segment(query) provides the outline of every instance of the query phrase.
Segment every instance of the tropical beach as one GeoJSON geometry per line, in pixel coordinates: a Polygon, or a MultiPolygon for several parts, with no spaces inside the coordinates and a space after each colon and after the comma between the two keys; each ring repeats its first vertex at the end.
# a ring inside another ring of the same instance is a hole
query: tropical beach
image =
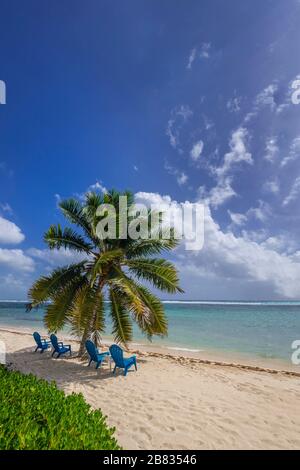
{"type": "Polygon", "coordinates": [[[12,367],[26,374],[32,373],[49,381],[55,380],[59,387],[67,393],[83,393],[85,399],[94,408],[101,408],[104,414],[108,416],[108,424],[116,427],[116,436],[121,446],[126,449],[284,449],[295,449],[300,447],[300,416],[294,411],[299,407],[300,394],[299,390],[300,376],[288,375],[271,371],[248,370],[237,366],[226,366],[200,363],[198,359],[178,357],[161,353],[146,353],[138,354],[138,372],[132,371],[125,378],[121,373],[114,377],[106,364],[101,370],[88,369],[87,364],[75,359],[50,360],[50,353],[33,355],[33,341],[30,334],[16,333],[0,330],[0,339],[8,345],[7,361],[12,363],[12,367]]]}
{"type": "MultiPolygon", "coordinates": [[[[300,1],[208,0],[183,2],[143,0],[62,0],[54,2],[0,0],[0,450],[7,457],[32,455],[23,451],[49,451],[61,466],[59,451],[76,451],[84,466],[121,463],[132,468],[140,464],[199,464],[201,450],[300,450],[300,142],[299,123],[300,101],[300,1]]],[[[36,453],[42,466],[45,458],[36,453]]]]}

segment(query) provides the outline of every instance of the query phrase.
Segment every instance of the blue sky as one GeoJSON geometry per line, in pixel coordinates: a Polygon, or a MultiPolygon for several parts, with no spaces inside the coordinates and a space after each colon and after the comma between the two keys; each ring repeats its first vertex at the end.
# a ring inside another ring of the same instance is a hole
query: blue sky
{"type": "Polygon", "coordinates": [[[48,253],[41,237],[50,224],[61,221],[57,206],[58,198],[80,195],[93,185],[121,189],[130,188],[143,200],[199,201],[206,203],[205,244],[200,253],[189,253],[179,248],[172,258],[178,267],[187,299],[300,299],[300,221],[299,212],[300,186],[300,106],[292,103],[292,84],[300,74],[299,39],[300,2],[295,0],[255,0],[151,1],[64,0],[57,2],[30,0],[25,2],[0,0],[0,80],[6,81],[7,103],[0,106],[0,299],[26,298],[27,288],[38,275],[72,259],[71,253],[48,253]]]}

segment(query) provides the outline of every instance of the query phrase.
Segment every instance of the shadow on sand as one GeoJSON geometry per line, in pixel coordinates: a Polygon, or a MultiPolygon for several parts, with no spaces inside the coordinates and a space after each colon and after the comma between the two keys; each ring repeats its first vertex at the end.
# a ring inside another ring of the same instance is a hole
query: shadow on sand
{"type": "MultiPolygon", "coordinates": [[[[24,373],[31,373],[39,377],[50,381],[54,381],[59,385],[66,385],[69,383],[88,384],[92,387],[92,380],[104,380],[109,379],[113,380],[118,376],[123,376],[123,371],[119,368],[113,375],[113,362],[111,371],[108,363],[103,364],[96,370],[93,364],[88,367],[87,360],[82,361],[77,357],[75,352],[71,357],[67,354],[63,357],[56,359],[51,357],[51,351],[38,352],[34,352],[34,348],[24,348],[17,351],[7,354],[7,362],[12,370],[18,370],[24,373]]],[[[138,365],[147,362],[147,359],[138,359],[138,365]]],[[[133,373],[137,373],[134,368],[129,370],[127,376],[133,373]]]]}

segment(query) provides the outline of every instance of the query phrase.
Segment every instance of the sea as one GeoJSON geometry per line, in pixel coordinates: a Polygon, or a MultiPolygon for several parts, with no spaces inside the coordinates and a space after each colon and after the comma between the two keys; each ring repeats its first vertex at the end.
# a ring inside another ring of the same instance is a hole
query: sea
{"type": "MultiPolygon", "coordinates": [[[[153,345],[173,350],[198,353],[203,352],[217,352],[219,357],[223,354],[234,354],[263,359],[277,359],[291,363],[292,343],[296,340],[300,340],[300,302],[265,302],[179,301],[164,301],[164,306],[168,321],[168,336],[164,338],[154,338],[153,345]]],[[[43,321],[44,312],[43,308],[26,312],[26,303],[19,301],[0,301],[0,328],[23,329],[27,331],[44,330],[43,321]]],[[[138,344],[147,344],[147,339],[134,327],[134,341],[138,344]]],[[[107,306],[107,325],[106,338],[110,339],[109,303],[107,306]]]]}

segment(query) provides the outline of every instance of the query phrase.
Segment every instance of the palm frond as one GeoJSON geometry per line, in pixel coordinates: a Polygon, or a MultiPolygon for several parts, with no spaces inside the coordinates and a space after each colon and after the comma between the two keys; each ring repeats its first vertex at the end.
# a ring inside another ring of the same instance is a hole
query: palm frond
{"type": "Polygon", "coordinates": [[[164,290],[170,293],[183,292],[183,291],[179,286],[179,281],[176,269],[172,263],[166,260],[162,259],[156,259],[138,258],[140,259],[128,260],[127,262],[130,272],[134,273],[138,278],[142,278],[150,282],[157,288],[161,290],[164,290]]]}
{"type": "Polygon", "coordinates": [[[71,199],[64,200],[59,203],[59,206],[67,219],[71,222],[82,228],[84,232],[88,238],[93,239],[94,235],[92,227],[90,222],[84,210],[84,206],[76,199],[70,198],[71,199]]]}
{"type": "Polygon", "coordinates": [[[74,250],[78,252],[84,252],[90,254],[93,247],[90,243],[86,242],[82,236],[78,234],[70,228],[62,229],[59,223],[57,226],[51,225],[48,231],[44,235],[44,240],[48,245],[50,249],[58,249],[62,248],[74,250]]]}
{"type": "Polygon", "coordinates": [[[172,236],[168,239],[161,238],[155,236],[151,239],[147,239],[143,240],[143,239],[136,240],[128,244],[126,250],[126,254],[129,259],[133,258],[149,256],[159,254],[165,251],[170,251],[177,247],[179,242],[174,238],[172,236]]]}
{"type": "Polygon", "coordinates": [[[104,313],[103,294],[96,288],[91,288],[90,284],[85,284],[77,291],[70,314],[70,322],[72,326],[72,330],[78,337],[84,334],[88,337],[91,337],[95,332],[102,333],[105,327],[104,313]]]}
{"type": "MultiPolygon", "coordinates": [[[[167,327],[168,325],[163,306],[160,300],[148,290],[148,289],[141,285],[137,285],[136,287],[139,295],[146,307],[148,308],[151,315],[151,327],[147,321],[146,330],[150,340],[153,334],[164,336],[167,335],[167,327]]],[[[139,317],[137,320],[140,321],[139,317]]]]}
{"type": "Polygon", "coordinates": [[[91,285],[93,286],[96,280],[97,276],[101,276],[106,269],[107,272],[112,269],[113,264],[120,261],[124,255],[123,251],[120,249],[113,249],[104,252],[100,254],[97,260],[93,263],[89,263],[89,270],[91,274],[91,285]]]}
{"type": "Polygon", "coordinates": [[[117,290],[112,287],[110,289],[111,315],[113,326],[112,333],[116,342],[121,343],[125,345],[132,340],[132,326],[129,314],[124,304],[122,297],[117,290]]]}
{"type": "Polygon", "coordinates": [[[74,264],[68,266],[57,268],[48,276],[43,276],[38,279],[29,290],[28,295],[31,303],[27,306],[29,310],[50,299],[67,284],[75,278],[82,274],[85,268],[85,262],[74,264]]]}
{"type": "Polygon", "coordinates": [[[82,287],[87,281],[84,276],[80,276],[75,278],[67,284],[61,290],[56,293],[53,297],[52,303],[46,307],[46,313],[44,319],[45,326],[47,327],[48,331],[55,332],[62,329],[69,320],[70,318],[70,312],[71,312],[76,294],[82,287]]]}

